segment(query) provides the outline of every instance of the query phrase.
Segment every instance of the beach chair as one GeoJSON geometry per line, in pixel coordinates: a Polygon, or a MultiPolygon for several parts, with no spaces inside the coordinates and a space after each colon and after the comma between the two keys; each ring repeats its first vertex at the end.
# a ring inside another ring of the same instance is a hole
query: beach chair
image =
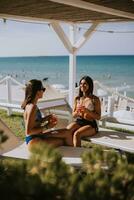
{"type": "MultiPolygon", "coordinates": [[[[134,135],[132,134],[124,133],[102,128],[99,128],[99,133],[94,136],[84,138],[84,140],[89,141],[92,143],[112,148],[116,149],[120,151],[134,153],[134,135]]],[[[2,145],[2,149],[0,149],[0,155],[3,156],[22,159],[29,159],[30,155],[30,154],[24,141],[22,141],[17,137],[14,134],[8,126],[1,120],[0,121],[0,129],[3,130],[8,137],[8,140],[4,143],[2,145]]],[[[80,157],[83,152],[89,150],[87,151],[91,150],[89,148],[77,147],[69,147],[63,146],[58,148],[61,154],[63,159],[66,163],[71,165],[75,167],[80,167],[82,162],[80,157]]]]}
{"type": "Polygon", "coordinates": [[[3,122],[4,121],[0,119],[0,130],[4,131],[4,132],[8,138],[7,141],[2,144],[1,143],[0,154],[6,153],[4,152],[8,151],[12,150],[12,149],[17,147],[21,145],[23,143],[19,138],[15,136],[11,129],[3,122]]]}
{"type": "MultiPolygon", "coordinates": [[[[29,159],[30,157],[30,153],[27,147],[27,146],[24,141],[22,141],[17,137],[14,134],[8,126],[1,120],[0,121],[0,129],[3,130],[8,137],[7,141],[5,142],[1,145],[0,154],[1,157],[7,157],[21,159],[29,159]]],[[[71,165],[75,167],[80,167],[82,162],[80,157],[83,152],[88,150],[90,149],[84,148],[77,147],[77,148],[65,146],[60,146],[62,147],[58,147],[58,149],[62,156],[63,161],[65,161],[65,163],[71,165]]]]}
{"type": "Polygon", "coordinates": [[[125,152],[134,153],[134,134],[125,133],[103,128],[99,128],[99,132],[94,136],[90,137],[85,137],[84,140],[89,141],[92,143],[100,145],[111,148],[113,148],[120,151],[121,152],[125,152]]]}
{"type": "Polygon", "coordinates": [[[126,110],[127,108],[128,103],[127,99],[125,99],[119,98],[119,101],[117,106],[117,110],[126,110]]]}
{"type": "Polygon", "coordinates": [[[58,128],[62,128],[68,126],[66,125],[72,121],[72,110],[66,99],[64,97],[60,97],[60,98],[44,100],[39,102],[38,105],[39,108],[44,115],[46,115],[52,113],[53,113],[57,115],[59,120],[58,119],[58,124],[59,124],[58,128]]]}
{"type": "MultiPolygon", "coordinates": [[[[91,149],[87,148],[81,147],[74,148],[76,147],[62,146],[57,148],[61,154],[62,155],[62,159],[66,164],[71,165],[75,167],[80,167],[82,163],[81,156],[81,155],[84,151],[88,151],[91,149]]],[[[24,143],[17,147],[9,151],[2,154],[0,155],[2,156],[11,158],[22,159],[29,159],[31,154],[26,145],[25,142],[24,143]]]]}

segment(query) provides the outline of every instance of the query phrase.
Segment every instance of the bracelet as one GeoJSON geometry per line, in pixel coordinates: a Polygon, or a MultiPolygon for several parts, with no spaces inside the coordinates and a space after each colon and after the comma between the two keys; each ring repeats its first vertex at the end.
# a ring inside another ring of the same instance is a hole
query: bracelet
{"type": "Polygon", "coordinates": [[[49,128],[47,123],[44,127],[47,129],[49,128]]]}
{"type": "Polygon", "coordinates": [[[42,131],[44,131],[48,129],[48,125],[44,125],[43,127],[42,125],[42,131]]]}
{"type": "Polygon", "coordinates": [[[48,129],[48,125],[49,123],[50,122],[46,121],[42,124],[42,127],[48,129]]]}

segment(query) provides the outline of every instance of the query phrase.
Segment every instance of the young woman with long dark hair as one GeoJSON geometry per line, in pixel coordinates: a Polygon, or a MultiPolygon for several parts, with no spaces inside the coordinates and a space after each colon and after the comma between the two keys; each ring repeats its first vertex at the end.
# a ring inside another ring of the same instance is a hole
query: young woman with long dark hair
{"type": "Polygon", "coordinates": [[[45,92],[46,88],[44,88],[42,83],[40,80],[32,79],[34,80],[30,80],[26,86],[25,93],[25,98],[22,104],[22,108],[24,109],[24,121],[25,127],[26,143],[29,145],[42,141],[51,144],[55,146],[68,145],[72,146],[72,137],[70,133],[69,135],[69,130],[65,129],[60,129],[55,131],[50,129],[50,128],[54,127],[57,123],[57,121],[56,117],[52,114],[49,115],[45,117],[42,117],[42,115],[37,105],[38,100],[43,97],[43,93],[45,92]]]}
{"type": "Polygon", "coordinates": [[[86,76],[82,77],[79,83],[79,93],[77,97],[75,98],[73,111],[72,116],[73,114],[74,122],[70,123],[67,128],[73,133],[73,145],[76,146],[81,146],[81,138],[87,136],[91,136],[95,135],[98,131],[98,128],[96,120],[99,120],[101,116],[101,107],[99,98],[93,94],[93,87],[94,87],[92,78],[89,77],[89,76],[86,76]]]}

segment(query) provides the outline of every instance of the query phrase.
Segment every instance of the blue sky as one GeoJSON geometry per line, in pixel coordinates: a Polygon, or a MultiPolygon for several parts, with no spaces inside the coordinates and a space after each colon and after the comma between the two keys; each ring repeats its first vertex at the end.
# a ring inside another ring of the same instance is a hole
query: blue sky
{"type": "MultiPolygon", "coordinates": [[[[34,56],[57,55],[68,55],[67,51],[58,37],[51,27],[46,24],[34,24],[18,22],[11,21],[7,20],[7,22],[3,24],[3,20],[0,20],[0,57],[11,56],[34,56]]],[[[133,31],[133,33],[116,33],[98,32],[100,31],[95,32],[85,45],[79,50],[78,55],[134,55],[134,22],[127,23],[111,23],[103,24],[96,29],[106,31],[111,30],[117,32],[122,32],[133,31]]],[[[84,25],[82,29],[78,31],[77,38],[84,32],[88,25],[84,25]]],[[[67,26],[63,26],[66,33],[69,33],[67,26]]],[[[79,26],[82,27],[82,25],[79,26]]]]}

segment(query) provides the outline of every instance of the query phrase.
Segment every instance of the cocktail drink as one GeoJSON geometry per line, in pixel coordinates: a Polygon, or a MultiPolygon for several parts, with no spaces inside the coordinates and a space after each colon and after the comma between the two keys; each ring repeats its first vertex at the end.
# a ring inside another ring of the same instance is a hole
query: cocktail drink
{"type": "Polygon", "coordinates": [[[56,115],[54,114],[52,114],[51,121],[52,124],[55,125],[56,125],[58,120],[56,115]]]}
{"type": "Polygon", "coordinates": [[[77,105],[77,110],[78,114],[82,114],[84,112],[85,106],[79,103],[77,105]]]}
{"type": "Polygon", "coordinates": [[[85,106],[81,105],[78,106],[78,111],[80,112],[84,112],[85,106]]]}

